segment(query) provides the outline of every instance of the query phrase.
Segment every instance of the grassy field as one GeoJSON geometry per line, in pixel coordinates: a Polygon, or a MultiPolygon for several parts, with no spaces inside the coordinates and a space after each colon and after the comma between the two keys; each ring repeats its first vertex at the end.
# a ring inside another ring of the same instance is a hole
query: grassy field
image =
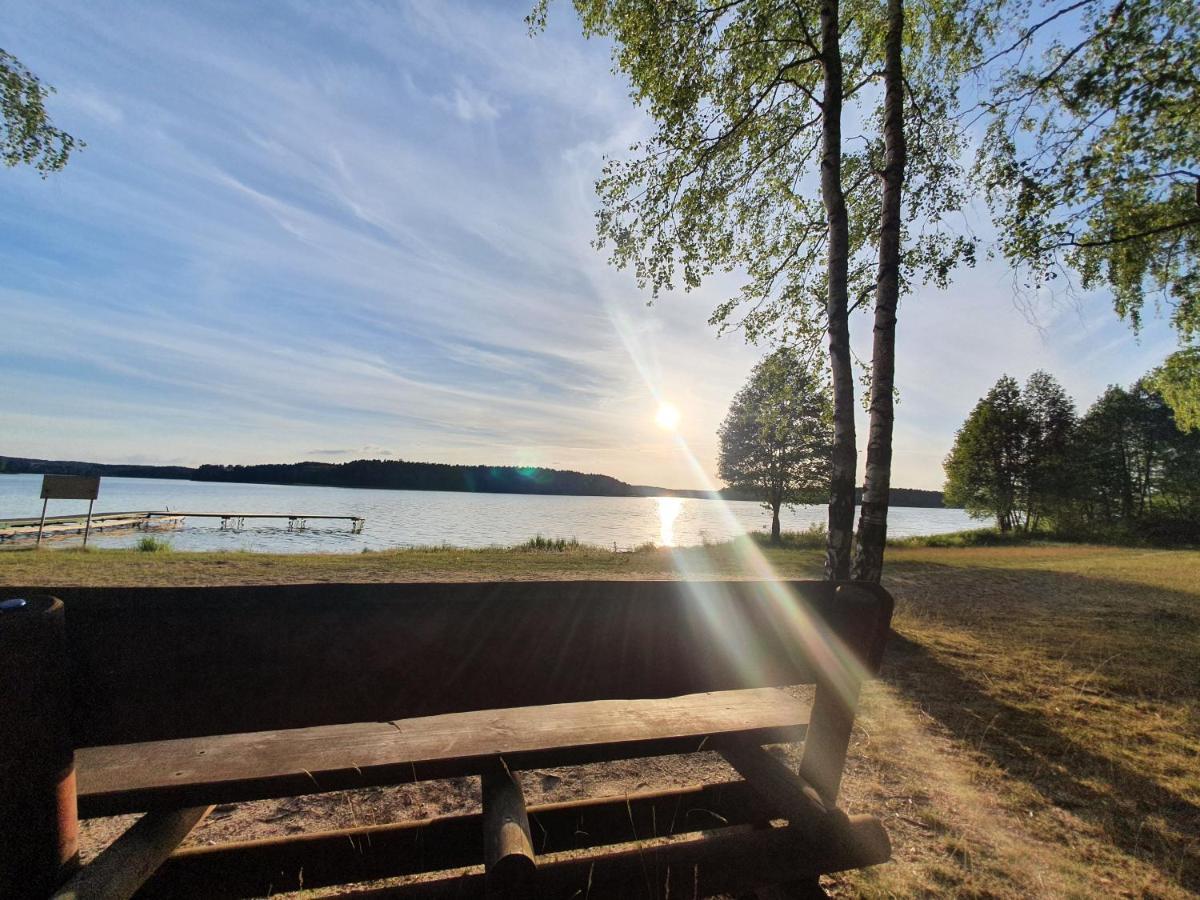
{"type": "MultiPolygon", "coordinates": [[[[1078,545],[1034,545],[1022,547],[890,548],[885,582],[899,602],[882,679],[868,689],[856,728],[843,801],[850,811],[880,814],[893,837],[893,863],[829,880],[830,891],[847,896],[1104,897],[1180,897],[1200,894],[1200,552],[1141,550],[1078,545]]],[[[571,546],[563,550],[417,550],[344,556],[48,551],[0,552],[0,585],[195,584],[335,581],[591,578],[673,578],[682,569],[697,577],[752,577],[744,546],[721,545],[680,551],[645,549],[626,554],[571,546]]],[[[816,577],[820,568],[817,550],[768,550],[765,557],[782,577],[816,577]]]]}

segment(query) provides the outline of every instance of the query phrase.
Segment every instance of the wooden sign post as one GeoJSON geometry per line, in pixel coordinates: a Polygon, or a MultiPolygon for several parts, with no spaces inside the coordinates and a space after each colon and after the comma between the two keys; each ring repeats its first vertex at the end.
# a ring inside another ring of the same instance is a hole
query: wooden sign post
{"type": "Polygon", "coordinates": [[[48,499],[85,499],[89,501],[83,544],[85,548],[89,535],[94,502],[98,495],[101,478],[96,476],[54,475],[46,474],[43,478],[41,493],[43,508],[37,537],[36,546],[40,546],[46,515],[48,499]]]}

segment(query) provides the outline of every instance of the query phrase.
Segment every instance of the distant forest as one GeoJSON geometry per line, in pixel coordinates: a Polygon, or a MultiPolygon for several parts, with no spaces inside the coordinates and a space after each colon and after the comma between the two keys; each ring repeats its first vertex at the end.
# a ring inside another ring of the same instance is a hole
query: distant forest
{"type": "Polygon", "coordinates": [[[77,461],[58,461],[0,456],[0,474],[29,474],[96,475],[115,477],[155,478],[164,479],[193,479],[196,469],[192,467],[125,464],[107,464],[77,461]]]}
{"type": "MultiPolygon", "coordinates": [[[[503,466],[472,466],[388,460],[359,460],[343,463],[309,462],[255,465],[202,465],[198,467],[109,464],[75,461],[55,461],[0,456],[0,474],[76,474],[221,482],[332,486],[336,487],[522,494],[597,496],[667,496],[709,498],[709,492],[632,485],[609,476],[543,468],[503,466]]],[[[896,506],[936,508],[943,505],[940,491],[892,488],[891,503],[896,506]]],[[[726,499],[754,499],[733,487],[719,492],[726,499]]]]}

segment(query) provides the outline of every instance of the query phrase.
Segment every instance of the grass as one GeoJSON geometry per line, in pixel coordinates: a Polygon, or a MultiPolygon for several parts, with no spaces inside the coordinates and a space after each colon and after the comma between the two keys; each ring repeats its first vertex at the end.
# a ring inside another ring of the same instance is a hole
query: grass
{"type": "Polygon", "coordinates": [[[543,551],[564,552],[570,550],[578,550],[580,545],[577,539],[551,538],[545,538],[540,534],[514,549],[529,551],[543,551]]]}
{"type": "MultiPolygon", "coordinates": [[[[995,546],[962,537],[951,546],[928,546],[932,541],[901,541],[889,548],[885,581],[899,604],[881,679],[867,688],[854,732],[842,803],[849,811],[879,814],[893,838],[892,863],[826,880],[830,891],[841,896],[1084,897],[1185,897],[1200,894],[1200,552],[1047,543],[995,546]]],[[[253,554],[65,550],[0,552],[0,585],[30,587],[75,584],[236,584],[272,582],[585,578],[674,578],[681,567],[699,577],[751,577],[743,544],[724,544],[673,551],[645,547],[624,553],[544,540],[516,550],[434,548],[340,556],[268,556],[253,554]]],[[[762,549],[780,576],[819,578],[821,551],[793,547],[762,549]]]]}
{"type": "Polygon", "coordinates": [[[882,679],[868,690],[856,729],[847,789],[850,807],[883,815],[897,851],[891,866],[841,877],[839,887],[845,895],[879,897],[948,894],[961,896],[1184,897],[1200,890],[1200,553],[1070,545],[1033,545],[1024,547],[898,548],[891,551],[887,583],[899,601],[882,679]]]}
{"type": "Polygon", "coordinates": [[[163,539],[152,536],[143,536],[138,541],[136,545],[136,549],[141,552],[169,552],[172,548],[170,542],[163,539]]]}

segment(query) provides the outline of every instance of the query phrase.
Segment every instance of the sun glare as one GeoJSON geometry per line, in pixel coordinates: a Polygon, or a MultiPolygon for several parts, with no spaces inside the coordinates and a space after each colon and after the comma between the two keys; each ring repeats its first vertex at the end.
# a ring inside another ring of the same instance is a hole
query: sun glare
{"type": "Polygon", "coordinates": [[[660,405],[656,414],[655,421],[659,427],[669,431],[676,431],[680,420],[680,414],[678,409],[673,405],[664,401],[660,405]]]}
{"type": "Polygon", "coordinates": [[[655,499],[660,522],[660,530],[659,545],[666,547],[674,547],[676,543],[674,532],[674,525],[683,507],[683,502],[680,498],[666,497],[659,497],[655,499]]]}

